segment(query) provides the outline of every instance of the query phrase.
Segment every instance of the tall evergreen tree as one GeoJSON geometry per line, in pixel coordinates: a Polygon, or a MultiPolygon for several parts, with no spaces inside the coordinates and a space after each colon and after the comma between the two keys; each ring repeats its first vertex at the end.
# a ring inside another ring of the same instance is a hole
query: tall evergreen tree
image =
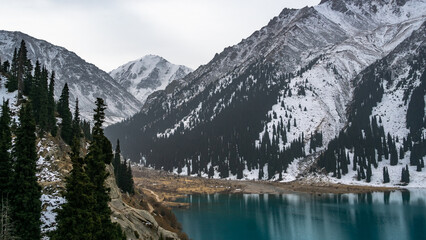
{"type": "Polygon", "coordinates": [[[6,86],[7,87],[9,92],[13,92],[17,90],[18,88],[17,76],[18,62],[18,55],[16,47],[14,50],[10,72],[10,76],[7,81],[6,86]]]}
{"type": "Polygon", "coordinates": [[[127,171],[126,178],[127,182],[126,187],[126,191],[131,194],[134,194],[134,184],[132,172],[130,161],[129,162],[127,166],[127,171]]]}
{"type": "Polygon", "coordinates": [[[96,231],[99,231],[95,225],[99,221],[97,218],[97,213],[93,211],[96,204],[94,194],[94,186],[85,172],[83,168],[84,163],[83,159],[80,155],[79,149],[80,149],[79,139],[74,138],[72,146],[71,160],[73,167],[70,174],[66,179],[66,190],[63,194],[66,200],[59,210],[56,218],[57,224],[57,229],[52,235],[51,240],[72,240],[95,239],[96,231]]]}
{"type": "Polygon", "coordinates": [[[47,119],[48,129],[54,137],[56,136],[57,132],[56,120],[55,113],[55,108],[56,106],[54,98],[55,77],[55,73],[56,72],[52,71],[48,88],[47,105],[47,115],[48,113],[47,119]]]}
{"type": "Polygon", "coordinates": [[[22,40],[18,51],[17,60],[17,73],[16,77],[17,79],[18,99],[18,103],[20,103],[24,93],[24,81],[31,81],[32,76],[31,74],[32,70],[32,66],[31,62],[28,58],[27,55],[27,51],[26,44],[24,40],[22,40]]]}
{"type": "Polygon", "coordinates": [[[37,171],[36,166],[37,157],[36,146],[35,126],[32,114],[31,105],[26,104],[21,107],[19,115],[20,119],[20,125],[16,132],[16,138],[13,150],[13,155],[16,160],[15,161],[13,181],[13,189],[11,201],[12,207],[12,218],[16,225],[17,233],[21,239],[32,240],[30,239],[39,240],[40,238],[40,227],[41,223],[40,219],[41,215],[41,203],[40,199],[41,195],[41,188],[37,182],[36,171],[37,171]]]}
{"type": "Polygon", "coordinates": [[[80,125],[81,120],[80,119],[79,107],[78,98],[76,98],[75,105],[74,118],[72,124],[72,131],[75,137],[79,138],[78,139],[82,137],[80,125]]]}
{"type": "Polygon", "coordinates": [[[87,163],[87,173],[90,180],[94,187],[94,196],[96,203],[93,209],[97,214],[95,220],[95,227],[96,229],[94,239],[125,239],[121,230],[117,224],[113,224],[110,219],[111,211],[107,204],[110,200],[108,192],[109,191],[104,184],[108,174],[105,168],[105,164],[110,164],[113,156],[112,153],[111,145],[104,135],[102,126],[105,118],[104,110],[106,109],[103,99],[97,97],[94,117],[93,140],[90,145],[88,153],[85,160],[87,163]]]}
{"type": "Polygon", "coordinates": [[[8,100],[3,100],[2,113],[0,119],[0,198],[3,197],[6,199],[11,191],[11,187],[12,171],[12,160],[9,151],[12,146],[12,141],[10,125],[11,120],[10,119],[10,110],[8,106],[9,102],[8,100]]]}
{"type": "Polygon", "coordinates": [[[390,181],[388,170],[388,169],[387,167],[383,167],[383,183],[389,183],[390,181]]]}
{"type": "Polygon", "coordinates": [[[36,120],[39,126],[41,134],[47,131],[48,129],[48,84],[47,86],[48,78],[48,73],[47,68],[43,67],[40,81],[38,86],[37,86],[40,105],[39,108],[38,116],[36,116],[36,120]]]}
{"type": "Polygon", "coordinates": [[[58,105],[58,112],[61,118],[62,118],[61,127],[61,136],[64,141],[70,145],[73,137],[72,120],[72,115],[69,106],[69,91],[67,83],[65,83],[58,105]]]}

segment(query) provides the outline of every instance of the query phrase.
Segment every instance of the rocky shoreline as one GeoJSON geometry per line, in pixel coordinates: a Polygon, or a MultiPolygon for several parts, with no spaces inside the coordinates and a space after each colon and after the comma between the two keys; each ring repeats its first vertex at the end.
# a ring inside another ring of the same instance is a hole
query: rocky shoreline
{"type": "Polygon", "coordinates": [[[137,188],[161,202],[165,205],[171,207],[187,207],[185,203],[176,202],[176,199],[184,197],[188,194],[205,194],[224,193],[247,194],[277,194],[296,193],[319,194],[325,194],[330,193],[334,194],[355,193],[382,192],[400,190],[404,188],[390,187],[383,187],[356,185],[346,185],[324,181],[296,180],[291,182],[281,183],[283,182],[236,180],[212,179],[188,176],[179,176],[168,172],[150,169],[142,167],[133,167],[133,173],[135,184],[137,188]]]}

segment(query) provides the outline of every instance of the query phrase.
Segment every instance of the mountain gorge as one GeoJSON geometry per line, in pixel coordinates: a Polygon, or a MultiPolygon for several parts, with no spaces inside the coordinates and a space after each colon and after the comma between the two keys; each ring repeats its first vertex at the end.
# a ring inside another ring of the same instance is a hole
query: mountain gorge
{"type": "MultiPolygon", "coordinates": [[[[226,48],[222,53],[218,54],[207,64],[200,67],[180,81],[175,81],[163,91],[158,91],[150,95],[141,112],[122,123],[106,128],[106,135],[111,139],[120,138],[124,143],[123,153],[134,161],[145,160],[147,165],[186,174],[196,174],[203,176],[292,180],[301,174],[312,169],[312,165],[318,157],[317,148],[322,152],[331,140],[355,121],[349,113],[361,107],[354,105],[363,86],[358,83],[365,69],[391,54],[402,59],[422,58],[424,38],[418,38],[414,44],[414,36],[421,36],[424,30],[425,12],[426,2],[422,0],[402,1],[356,1],[332,0],[322,1],[320,5],[297,10],[285,9],[266,26],[234,46],[226,48]],[[306,156],[312,156],[311,161],[306,165],[306,156]],[[401,46],[412,46],[409,50],[401,46]]],[[[381,112],[391,112],[394,107],[402,105],[406,107],[410,100],[411,91],[394,91],[388,83],[383,91],[388,93],[384,98],[367,103],[379,106],[381,112]],[[389,95],[399,96],[404,92],[405,103],[388,102],[385,97],[389,95]]],[[[395,123],[391,127],[385,124],[386,133],[397,128],[407,129],[403,109],[396,114],[387,118],[395,123]]],[[[423,60],[419,60],[417,68],[410,70],[408,66],[404,71],[415,72],[417,79],[421,74],[423,60]]],[[[404,85],[404,89],[414,89],[420,80],[412,79],[404,85]]],[[[406,138],[407,130],[392,133],[399,139],[406,138]]],[[[337,176],[337,169],[341,169],[342,163],[334,163],[333,175],[337,176]]],[[[368,113],[369,117],[378,115],[378,111],[368,113]]],[[[394,57],[393,64],[401,64],[394,57]]],[[[407,154],[400,165],[406,162],[407,154]]],[[[345,151],[354,150],[348,146],[345,151]]]]}
{"type": "Polygon", "coordinates": [[[94,106],[94,102],[97,97],[104,98],[108,106],[106,113],[107,117],[106,122],[108,124],[118,122],[134,114],[140,110],[141,104],[133,95],[128,92],[105,72],[101,70],[94,65],[86,62],[74,53],[69,51],[62,47],[56,46],[45,41],[37,39],[25,34],[18,32],[0,31],[0,57],[3,62],[7,60],[11,62],[15,48],[19,48],[22,39],[26,42],[28,51],[28,56],[34,66],[37,60],[50,71],[55,71],[56,78],[55,95],[55,99],[58,100],[62,89],[67,82],[70,90],[70,98],[71,106],[74,107],[75,99],[79,98],[81,117],[87,120],[91,120],[94,106]]]}
{"type": "Polygon", "coordinates": [[[176,65],[169,62],[161,57],[153,55],[148,55],[136,60],[125,64],[110,72],[111,77],[113,78],[130,93],[138,99],[141,103],[145,102],[146,98],[152,93],[157,90],[164,90],[167,85],[173,81],[181,79],[191,72],[191,69],[182,65],[176,65]]]}

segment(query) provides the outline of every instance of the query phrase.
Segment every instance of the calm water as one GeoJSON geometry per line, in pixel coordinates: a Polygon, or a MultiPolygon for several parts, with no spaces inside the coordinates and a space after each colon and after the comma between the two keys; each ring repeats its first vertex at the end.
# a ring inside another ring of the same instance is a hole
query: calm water
{"type": "Polygon", "coordinates": [[[317,195],[303,194],[268,195],[247,194],[221,195],[191,195],[181,201],[191,203],[190,209],[175,209],[174,212],[181,223],[185,232],[194,240],[225,240],[254,239],[258,240],[267,239],[327,240],[366,239],[401,240],[408,239],[419,240],[426,239],[426,190],[416,190],[409,192],[399,192],[363,194],[342,194],[338,195],[328,194],[317,195]]]}

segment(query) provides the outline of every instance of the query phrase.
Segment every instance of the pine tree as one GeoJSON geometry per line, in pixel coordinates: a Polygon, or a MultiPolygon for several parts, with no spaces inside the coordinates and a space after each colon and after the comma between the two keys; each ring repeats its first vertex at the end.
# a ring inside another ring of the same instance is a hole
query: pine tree
{"type": "Polygon", "coordinates": [[[41,195],[41,188],[37,182],[36,171],[37,173],[36,164],[37,158],[36,145],[35,126],[32,114],[31,105],[26,104],[21,107],[19,115],[20,119],[20,125],[17,130],[16,134],[16,138],[13,150],[13,155],[16,160],[15,161],[13,181],[13,189],[11,202],[12,206],[12,218],[16,225],[16,232],[21,239],[32,240],[30,239],[39,240],[40,238],[40,231],[41,203],[40,199],[41,195]]]}
{"type": "Polygon", "coordinates": [[[383,183],[389,183],[390,181],[387,167],[383,167],[383,183]]]}
{"type": "Polygon", "coordinates": [[[366,174],[366,182],[371,182],[371,178],[372,174],[371,164],[368,164],[366,174]]]}
{"type": "Polygon", "coordinates": [[[84,120],[80,122],[80,126],[83,131],[84,138],[90,141],[92,140],[92,138],[90,122],[89,122],[85,120],[84,120]]]}
{"type": "Polygon", "coordinates": [[[10,125],[11,120],[10,117],[9,100],[3,100],[2,113],[0,119],[0,198],[2,197],[7,198],[11,190],[12,170],[12,160],[9,151],[12,146],[12,141],[10,125]]]}
{"type": "Polygon", "coordinates": [[[78,98],[76,98],[75,105],[74,118],[72,122],[72,130],[74,137],[77,137],[78,139],[82,137],[80,125],[81,120],[80,119],[79,107],[78,98]]]}
{"type": "Polygon", "coordinates": [[[111,161],[113,156],[112,152],[111,145],[104,135],[103,132],[102,126],[105,116],[104,110],[106,109],[103,99],[97,97],[94,117],[93,140],[89,148],[89,151],[85,159],[87,163],[87,174],[94,187],[94,191],[93,191],[96,204],[93,209],[96,213],[95,224],[94,239],[125,239],[121,230],[117,224],[113,224],[110,219],[111,211],[108,206],[108,202],[110,201],[108,190],[104,184],[108,174],[105,168],[105,164],[109,164],[111,161]]]}
{"type": "MultiPolygon", "coordinates": [[[[40,105],[41,107],[40,101],[39,94],[38,94],[40,82],[41,82],[42,75],[42,71],[41,66],[39,61],[37,59],[34,71],[34,75],[31,87],[32,88],[28,87],[26,88],[30,88],[30,97],[34,116],[38,116],[40,105]]],[[[36,122],[38,121],[36,118],[36,122]]]]}
{"type": "Polygon", "coordinates": [[[58,111],[62,119],[61,126],[61,136],[64,141],[70,145],[73,137],[72,120],[72,115],[69,106],[69,92],[67,82],[64,86],[59,102],[58,107],[58,111]]]}
{"type": "Polygon", "coordinates": [[[40,130],[41,133],[45,133],[48,129],[48,87],[47,83],[48,79],[48,73],[47,69],[43,67],[40,81],[38,87],[37,85],[37,90],[39,98],[39,103],[40,105],[38,109],[39,110],[38,115],[37,117],[36,115],[36,123],[38,123],[40,130]]]}
{"type": "Polygon", "coordinates": [[[406,165],[406,168],[402,168],[401,177],[401,182],[406,183],[408,184],[410,181],[410,176],[409,172],[408,165],[406,165]]]}
{"type": "Polygon", "coordinates": [[[14,50],[10,72],[10,76],[7,81],[6,86],[7,87],[9,92],[13,92],[17,90],[18,88],[17,76],[18,62],[18,58],[17,49],[15,48],[14,50]]]}
{"type": "Polygon", "coordinates": [[[74,138],[72,146],[71,159],[73,167],[69,175],[66,179],[66,190],[63,194],[66,200],[59,210],[56,219],[57,225],[57,229],[52,235],[51,240],[86,239],[96,239],[95,237],[97,229],[95,224],[99,222],[98,216],[94,209],[96,203],[94,195],[94,186],[85,172],[83,168],[84,163],[83,159],[80,155],[79,149],[80,149],[79,139],[74,138]]]}
{"type": "Polygon", "coordinates": [[[132,172],[131,167],[130,161],[126,169],[126,192],[128,192],[130,194],[134,194],[134,184],[132,172]]]}
{"type": "Polygon", "coordinates": [[[27,50],[26,45],[24,40],[22,40],[18,51],[17,60],[17,72],[16,76],[17,80],[18,98],[18,105],[22,99],[24,92],[24,81],[31,81],[32,64],[31,63],[27,56],[27,50]]]}
{"type": "Polygon", "coordinates": [[[50,131],[51,135],[55,137],[57,133],[56,119],[55,114],[55,104],[54,95],[55,77],[55,73],[56,72],[52,71],[48,88],[47,105],[47,114],[48,114],[47,118],[48,130],[50,131]]]}

